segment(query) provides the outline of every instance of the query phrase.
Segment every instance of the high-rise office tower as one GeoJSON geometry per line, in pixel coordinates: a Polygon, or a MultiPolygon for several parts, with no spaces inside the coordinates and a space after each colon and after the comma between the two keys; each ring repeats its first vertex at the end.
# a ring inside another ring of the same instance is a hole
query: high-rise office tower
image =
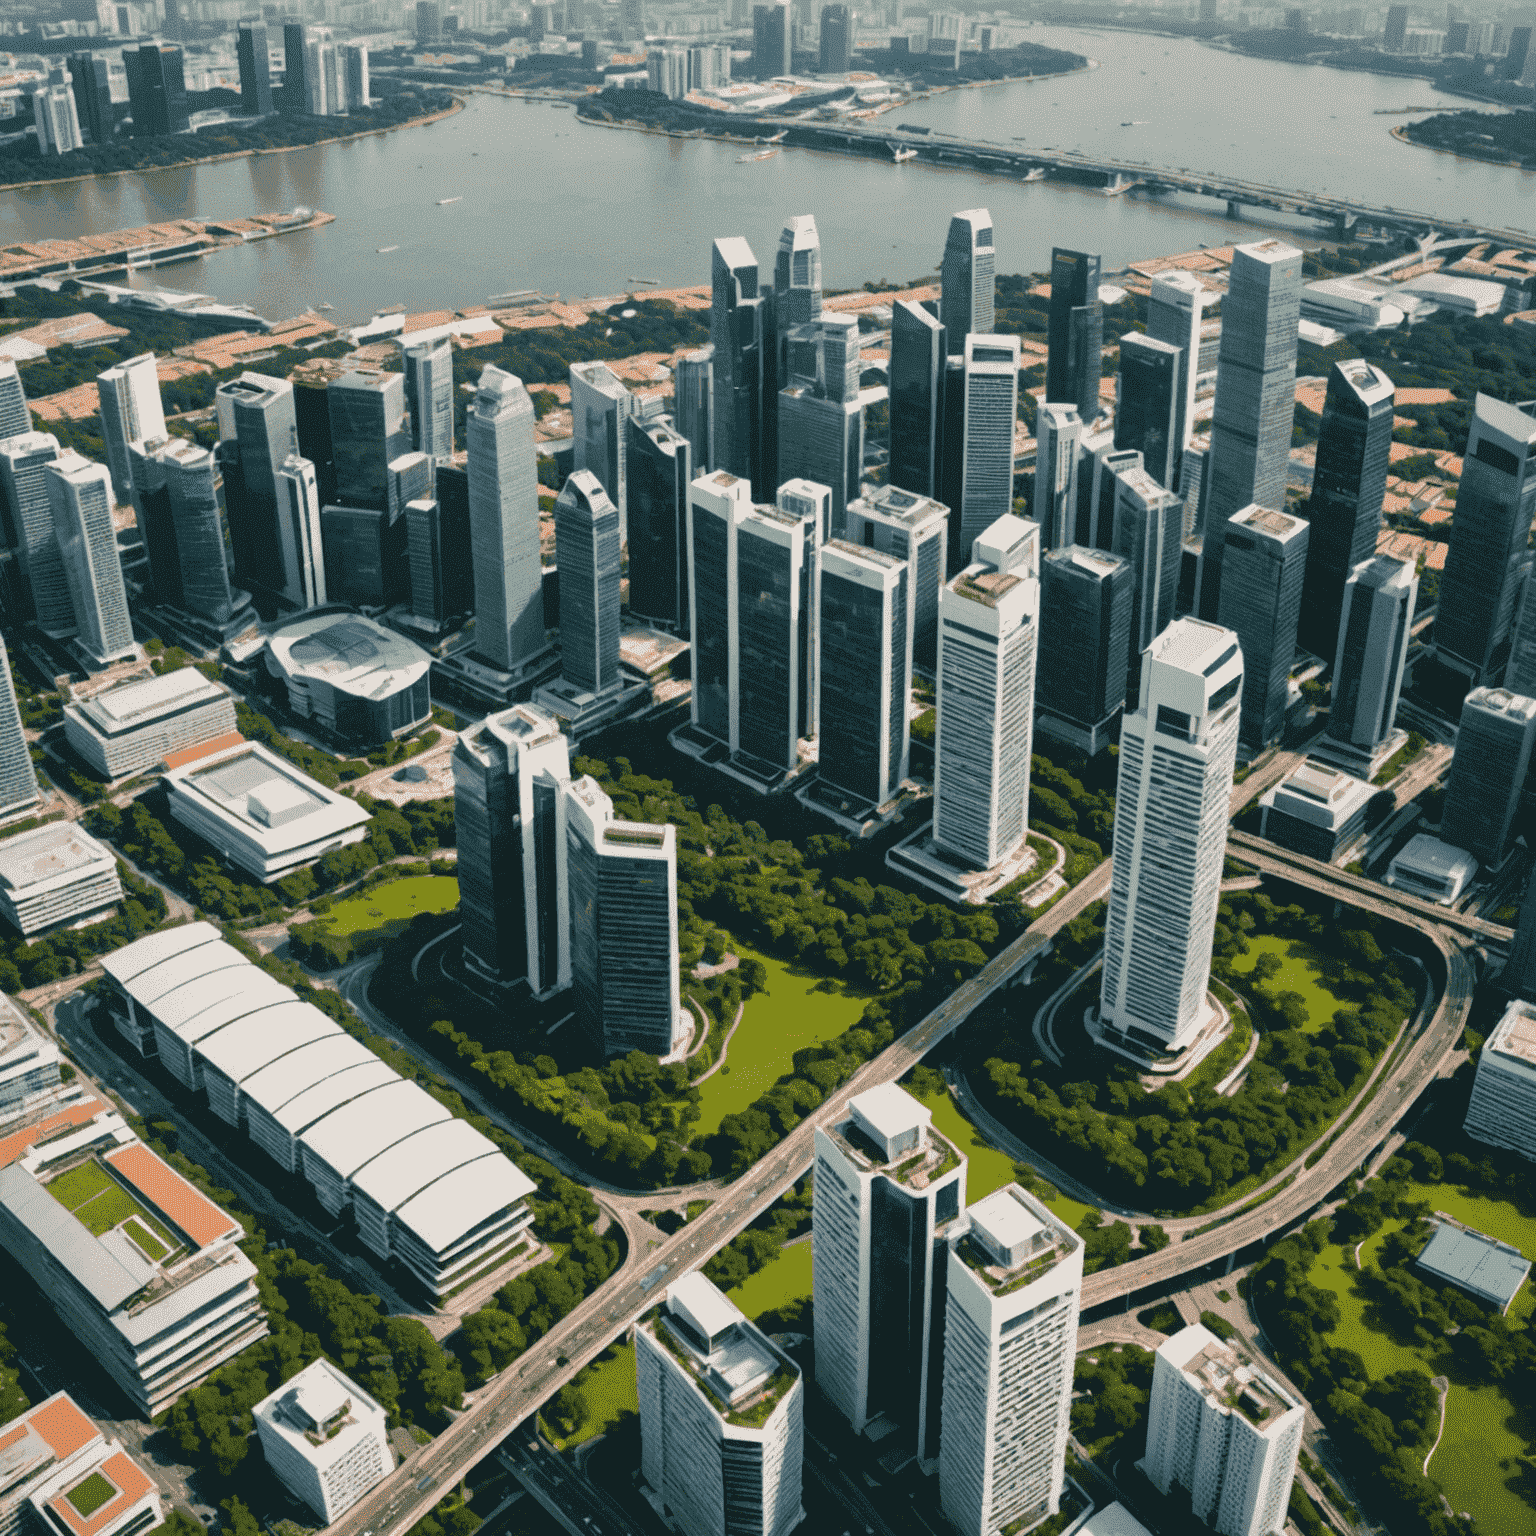
{"type": "Polygon", "coordinates": [[[643,40],[646,35],[647,29],[644,0],[621,0],[620,13],[621,36],[625,41],[643,40]]]}
{"type": "Polygon", "coordinates": [[[475,654],[506,672],[542,650],[545,642],[532,403],[520,379],[494,366],[484,368],[467,419],[470,541],[472,546],[476,623],[475,654]]]}
{"type": "Polygon", "coordinates": [[[1114,475],[1122,469],[1141,466],[1140,453],[1135,450],[1116,451],[1110,425],[1092,426],[1085,424],[1078,445],[1076,542],[1107,550],[1112,546],[1114,526],[1114,475]]]}
{"type": "Polygon", "coordinates": [[[1509,657],[1502,681],[1505,688],[1512,692],[1536,698],[1536,563],[1528,567],[1520,584],[1520,591],[1511,625],[1509,657]]]}
{"type": "Polygon", "coordinates": [[[1470,692],[1463,704],[1443,806],[1439,838],[1444,842],[1467,850],[1491,870],[1501,865],[1508,850],[1514,819],[1523,792],[1536,731],[1536,700],[1498,688],[1479,687],[1470,692]]]}
{"type": "Polygon", "coordinates": [[[1159,485],[1176,490],[1175,463],[1178,453],[1177,428],[1181,350],[1172,344],[1132,332],[1121,338],[1115,433],[1116,449],[1135,449],[1142,454],[1144,468],[1159,485]]]}
{"type": "Polygon", "coordinates": [[[1107,745],[1126,698],[1135,575],[1129,560],[1077,544],[1050,551],[1042,560],[1036,697],[1041,731],[1069,743],[1091,756],[1107,745]]]}
{"type": "MultiPolygon", "coordinates": [[[[957,529],[963,495],[966,397],[964,356],[950,354],[945,358],[942,371],[940,444],[937,454],[936,477],[939,484],[934,497],[951,510],[952,526],[957,529]]],[[[950,550],[952,560],[958,558],[952,538],[950,550]]],[[[947,334],[941,330],[940,337],[947,346],[947,334]]]]}
{"type": "MultiPolygon", "coordinates": [[[[1520,905],[1514,938],[1511,943],[1509,957],[1497,983],[1506,994],[1527,1001],[1536,998],[1536,877],[1527,880],[1520,905]]],[[[1525,1072],[1529,1071],[1528,1065],[1522,1062],[1525,1072]]]]}
{"type": "Polygon", "coordinates": [[[730,237],[715,241],[712,250],[711,342],[713,347],[713,442],[710,466],[750,481],[757,500],[768,500],[777,468],[764,464],[762,439],[764,316],[757,261],[744,237],[730,237]]]}
{"type": "Polygon", "coordinates": [[[636,399],[604,362],[570,364],[569,375],[573,429],[573,468],[592,471],[619,513],[621,540],[628,538],[625,487],[626,420],[635,413],[636,399]]]}
{"type": "Polygon", "coordinates": [[[1175,494],[1163,488],[1137,464],[1114,472],[1108,482],[1114,486],[1113,552],[1126,560],[1132,571],[1132,604],[1128,658],[1134,683],[1139,657],[1173,619],[1182,545],[1181,530],[1182,506],[1175,494]]]}
{"type": "Polygon", "coordinates": [[[935,316],[922,305],[900,299],[893,304],[889,372],[889,483],[919,496],[937,497],[940,486],[940,464],[943,447],[943,395],[946,373],[946,332],[935,316]]]}
{"type": "Polygon", "coordinates": [[[338,498],[329,401],[329,384],[351,372],[350,366],[341,359],[316,359],[296,366],[289,374],[288,381],[292,387],[298,453],[313,464],[321,506],[335,504],[338,498]]]}
{"type": "Polygon", "coordinates": [[[1305,1405],[1292,1397],[1238,1339],[1225,1343],[1201,1324],[1189,1325],[1165,1340],[1156,1352],[1147,1423],[1147,1451],[1144,1466],[1148,1479],[1166,1496],[1175,1483],[1189,1490],[1194,1516],[1222,1536],[1267,1536],[1285,1529],[1293,1479],[1305,1425],[1305,1405]]]}
{"type": "Polygon", "coordinates": [[[268,115],[274,110],[266,21],[259,18],[246,18],[239,21],[237,27],[237,55],[239,71],[242,112],[248,115],[268,115]]]}
{"type": "Polygon", "coordinates": [[[819,695],[821,779],[858,802],[878,807],[894,797],[907,775],[910,743],[908,709],[911,687],[913,625],[910,578],[905,560],[834,538],[821,551],[820,666],[819,695]]]}
{"type": "Polygon", "coordinates": [[[938,661],[938,614],[947,565],[948,510],[936,501],[892,486],[868,486],[864,495],[847,504],[846,537],[851,544],[875,548],[907,560],[911,568],[914,637],[913,644],[914,666],[933,673],[938,661]]]}
{"type": "Polygon", "coordinates": [[[1181,462],[1179,492],[1184,504],[1183,526],[1185,539],[1203,536],[1205,500],[1209,484],[1209,448],[1191,443],[1185,448],[1181,462]]]}
{"type": "Polygon", "coordinates": [[[1383,37],[1383,47],[1386,52],[1394,53],[1403,51],[1405,41],[1409,9],[1408,5],[1393,5],[1388,7],[1383,37]]]}
{"type": "Polygon", "coordinates": [[[31,431],[31,415],[25,391],[15,362],[8,358],[0,360],[0,441],[31,431]]]}
{"type": "Polygon", "coordinates": [[[25,431],[0,441],[0,490],[31,600],[32,615],[44,632],[57,637],[73,632],[75,622],[72,603],[55,533],[45,471],[60,455],[58,439],[49,433],[25,431]]]}
{"type": "Polygon", "coordinates": [[[1337,635],[1328,736],[1368,757],[1392,734],[1402,682],[1418,583],[1413,563],[1374,555],[1356,567],[1344,589],[1342,616],[1337,635]]]}
{"type": "Polygon", "coordinates": [[[832,494],[829,486],[798,478],[787,481],[778,488],[777,508],[798,518],[804,525],[805,557],[801,572],[799,663],[799,737],[809,739],[819,734],[819,681],[820,549],[830,535],[832,494]]]}
{"type": "Polygon", "coordinates": [[[1052,402],[1072,402],[1086,422],[1092,422],[1100,413],[1099,381],[1101,377],[1103,317],[1099,296],[1101,260],[1098,256],[1055,247],[1052,253],[1049,314],[1046,399],[1052,402]]]}
{"type": "MultiPolygon", "coordinates": [[[[434,462],[426,453],[407,451],[391,461],[387,466],[386,479],[387,512],[391,526],[398,525],[409,502],[431,496],[433,488],[434,462]]],[[[400,558],[403,565],[403,543],[400,558]]]]}
{"type": "Polygon", "coordinates": [[[341,58],[345,85],[345,111],[349,112],[371,106],[371,90],[369,66],[369,52],[366,44],[349,44],[338,51],[341,58]]]}
{"type": "Polygon", "coordinates": [[[37,803],[41,797],[17,701],[13,676],[4,640],[0,637],[0,816],[10,816],[37,803]]]}
{"type": "Polygon", "coordinates": [[[68,154],[82,147],[85,141],[78,115],[76,95],[70,85],[60,81],[32,92],[31,103],[39,153],[55,156],[68,154]]]}
{"type": "Polygon", "coordinates": [[[339,505],[390,511],[388,472],[391,462],[412,449],[404,376],[397,372],[355,368],[329,382],[327,397],[339,505]]]}
{"type": "Polygon", "coordinates": [[[136,652],[112,516],[113,503],[110,475],[105,467],[92,463],[70,449],[45,468],[45,478],[58,546],[73,606],[78,649],[91,666],[101,668],[136,652]]]}
{"type": "Polygon", "coordinates": [[[978,869],[989,869],[1013,855],[1026,836],[1039,624],[1038,529],[1008,515],[975,540],[972,562],[940,592],[933,840],[942,850],[978,869]],[[1026,528],[1034,548],[1023,547],[1026,528]]]}
{"type": "Polygon", "coordinates": [[[337,94],[335,89],[336,51],[325,32],[317,36],[311,35],[305,46],[305,83],[308,94],[307,110],[310,115],[317,116],[331,115],[338,110],[337,94]]]}
{"type": "Polygon", "coordinates": [[[1361,359],[1334,363],[1328,382],[1310,498],[1299,509],[1310,525],[1301,632],[1302,643],[1316,654],[1327,658],[1337,638],[1345,588],[1352,571],[1374,553],[1381,520],[1393,425],[1394,386],[1385,373],[1361,359]]]}
{"type": "Polygon", "coordinates": [[[649,50],[647,56],[648,83],[650,90],[666,96],[672,100],[679,100],[689,92],[689,58],[687,48],[672,47],[649,50]]]}
{"type": "Polygon", "coordinates": [[[1217,387],[1212,421],[1210,482],[1206,497],[1199,609],[1202,618],[1216,617],[1227,521],[1247,505],[1284,508],[1292,430],[1302,275],[1302,253],[1283,241],[1271,239],[1235,248],[1227,294],[1223,300],[1217,387]]]}
{"type": "Polygon", "coordinates": [[[240,585],[274,593],[284,591],[286,583],[277,513],[276,473],[295,446],[294,388],[288,381],[247,371],[237,379],[218,386],[215,398],[221,443],[226,507],[234,556],[236,578],[240,585]]]}
{"type": "Polygon", "coordinates": [[[401,599],[408,574],[405,564],[405,524],[392,522],[390,513],[379,509],[332,505],[321,508],[321,529],[325,579],[329,601],[350,603],[365,608],[383,608],[401,599]]]}
{"type": "Polygon", "coordinates": [[[736,527],[736,610],[731,639],[736,650],[737,696],[732,749],[779,769],[793,769],[798,763],[798,739],[803,735],[808,706],[803,697],[814,633],[807,607],[812,590],[810,578],[816,551],[805,519],[774,505],[745,508],[736,527]]]}
{"type": "Polygon", "coordinates": [[[831,487],[833,533],[842,532],[847,502],[858,495],[863,455],[863,415],[859,400],[859,354],[858,322],[854,317],[838,313],[796,327],[789,333],[786,351],[786,381],[778,396],[778,483],[800,477],[831,487]]]}
{"type": "Polygon", "coordinates": [[[145,44],[136,49],[122,50],[129,95],[134,137],[163,136],[187,131],[189,120],[181,49],[159,44],[145,44]]]}
{"type": "Polygon", "coordinates": [[[817,1385],[858,1434],[882,1415],[898,1425],[903,1446],[928,1464],[938,1457],[949,1227],[965,1208],[967,1161],[932,1125],[932,1112],[893,1082],[853,1095],[841,1120],[816,1132],[816,1170],[812,1230],[817,1385]]]}
{"type": "Polygon", "coordinates": [[[146,353],[114,366],[96,375],[102,433],[117,502],[126,504],[132,500],[133,484],[128,452],[131,445],[167,437],[154,353],[146,353]]]}
{"type": "Polygon", "coordinates": [[[1082,434],[1082,420],[1074,404],[1042,403],[1037,406],[1036,429],[1037,450],[1032,514],[1041,529],[1042,545],[1047,551],[1062,548],[1075,542],[1077,521],[1079,448],[1082,434]]]}
{"type": "Polygon", "coordinates": [[[1064,1480],[1084,1251],[1082,1240],[1034,1196],[1011,1183],[974,1204],[951,1230],[948,1257],[939,1487],[942,1509],[962,1536],[981,1536],[1034,1525],[1058,1511],[1064,1480]]]}
{"type": "Polygon", "coordinates": [[[702,475],[715,467],[712,455],[714,392],[714,348],[712,344],[679,357],[674,373],[674,399],[676,430],[689,440],[691,447],[691,467],[693,475],[702,475]]]}
{"type": "Polygon", "coordinates": [[[97,58],[88,51],[69,55],[69,69],[76,100],[78,125],[87,142],[99,144],[109,143],[113,137],[114,117],[112,108],[109,65],[106,60],[97,58]]]}
{"type": "Polygon", "coordinates": [[[214,624],[223,625],[246,604],[246,594],[235,589],[230,578],[230,552],[220,469],[213,453],[177,436],[131,446],[135,509],[148,558],[156,601],[214,624]]]}
{"type": "Polygon", "coordinates": [[[620,598],[621,550],[617,509],[592,470],[574,470],[557,498],[554,509],[559,587],[559,619],[562,679],[598,695],[619,682],[620,598]]]}
{"type": "Polygon", "coordinates": [[[692,693],[690,718],[694,727],[735,748],[739,702],[738,652],[732,636],[737,609],[736,578],[736,538],[741,519],[752,506],[751,483],[722,470],[695,479],[689,491],[688,538],[692,693]]]}
{"type": "Polygon", "coordinates": [[[439,629],[446,628],[453,619],[470,611],[473,603],[473,585],[467,511],[467,488],[463,497],[447,497],[440,481],[437,497],[414,500],[406,508],[407,548],[412,614],[439,629]]]}
{"type": "Polygon", "coordinates": [[[690,1038],[689,1017],[681,1008],[678,945],[675,829],[669,824],[654,825],[615,819],[611,800],[590,775],[567,783],[562,798],[569,892],[571,977],[577,1022],[594,1048],[608,1057],[636,1050],[669,1059],[690,1038]]]}
{"type": "Polygon", "coordinates": [[[455,822],[464,841],[458,873],[462,892],[463,951],[466,968],[480,978],[502,985],[523,982],[536,997],[548,996],[570,983],[569,917],[564,840],[563,790],[570,777],[569,744],[555,718],[532,704],[520,704],[490,716],[461,733],[453,755],[455,822]]]}
{"type": "Polygon", "coordinates": [[[411,417],[412,440],[416,450],[427,455],[435,463],[451,461],[454,449],[453,350],[447,337],[438,340],[402,346],[405,402],[411,417]]]}
{"type": "Polygon", "coordinates": [[[307,81],[307,57],[308,29],[302,20],[290,19],[283,23],[284,59],[285,64],[281,108],[286,115],[306,115],[310,109],[310,91],[307,81]]]}
{"type": "Polygon", "coordinates": [[[276,473],[277,519],[282,552],[283,595],[302,610],[322,605],[328,602],[321,511],[315,466],[295,452],[286,457],[276,473]]]}
{"type": "Polygon", "coordinates": [[[1244,659],[1234,632],[1193,618],[1175,619],[1153,642],[1143,660],[1138,706],[1122,723],[1113,847],[1113,877],[1109,903],[1100,1009],[1107,1039],[1138,1054],[1181,1054],[1213,1015],[1207,995],[1239,728],[1244,659]]]}
{"type": "Polygon", "coordinates": [[[820,319],[822,315],[822,263],[818,229],[813,215],[787,217],[780,234],[775,260],[774,289],[776,324],[779,337],[784,339],[794,327],[820,319]]]}
{"type": "Polygon", "coordinates": [[[692,480],[692,445],[688,437],[659,421],[645,421],[632,417],[626,421],[626,487],[629,512],[628,542],[629,612],[679,634],[687,634],[689,614],[687,551],[688,490],[692,480]]]}
{"type": "Polygon", "coordinates": [[[851,7],[841,4],[822,6],[820,17],[820,74],[847,74],[851,68],[854,22],[851,7]]]}
{"type": "Polygon", "coordinates": [[[417,0],[415,11],[416,44],[422,48],[435,47],[442,42],[443,9],[438,0],[417,0]]]}
{"type": "Polygon", "coordinates": [[[636,1380],[642,1435],[641,1474],[683,1536],[786,1536],[805,1515],[801,1506],[804,1388],[799,1367],[699,1271],[670,1284],[658,1308],[635,1327],[636,1380]]]}
{"type": "Polygon", "coordinates": [[[1020,348],[1017,335],[967,335],[964,344],[964,412],[962,473],[957,536],[951,543],[950,560],[962,559],[976,537],[1012,510],[1014,450],[1020,348]]]}
{"type": "Polygon", "coordinates": [[[1147,315],[1147,336],[1180,349],[1175,428],[1175,460],[1180,459],[1193,434],[1194,409],[1204,307],[1208,296],[1203,284],[1192,274],[1179,269],[1154,275],[1147,315]]]}
{"type": "Polygon", "coordinates": [[[1219,605],[1220,622],[1239,636],[1244,662],[1240,739],[1254,751],[1279,737],[1284,728],[1289,696],[1289,676],[1295,656],[1309,528],[1305,519],[1253,505],[1229,519],[1219,605]]]}
{"type": "Polygon", "coordinates": [[[1501,675],[1508,653],[1512,619],[1526,564],[1529,532],[1536,514],[1536,414],[1481,393],[1477,395],[1437,607],[1435,646],[1441,660],[1469,675],[1475,685],[1501,675]]]}
{"type": "Polygon", "coordinates": [[[987,209],[978,208],[953,214],[948,230],[941,263],[941,292],[938,317],[947,334],[950,353],[958,355],[968,334],[988,335],[993,332],[995,315],[995,254],[992,217],[987,209]]]}
{"type": "Polygon", "coordinates": [[[788,0],[771,0],[768,4],[754,5],[753,10],[753,73],[761,80],[790,74],[792,63],[792,15],[788,0]]]}

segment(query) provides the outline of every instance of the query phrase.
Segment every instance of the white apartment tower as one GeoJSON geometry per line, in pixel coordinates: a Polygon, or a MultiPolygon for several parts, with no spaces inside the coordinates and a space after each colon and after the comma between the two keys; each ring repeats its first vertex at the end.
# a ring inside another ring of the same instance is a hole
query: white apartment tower
{"type": "Polygon", "coordinates": [[[101,668],[134,654],[135,644],[112,518],[113,500],[109,470],[70,450],[46,467],[45,476],[54,529],[74,611],[78,649],[91,667],[101,668]]]}
{"type": "Polygon", "coordinates": [[[850,1098],[844,1119],[817,1132],[812,1239],[817,1384],[858,1434],[882,1416],[896,1422],[904,1444],[929,1465],[937,1461],[948,1231],[965,1207],[967,1162],[947,1140],[932,1129],[932,1112],[895,1084],[885,1084],[850,1098]]]}
{"type": "Polygon", "coordinates": [[[1288,1503],[1305,1420],[1305,1408],[1242,1349],[1219,1340],[1206,1327],[1195,1323],[1167,1339],[1157,1351],[1148,1413],[1147,1450],[1142,1466],[1150,1481],[1166,1496],[1175,1483],[1189,1490],[1194,1515],[1221,1536],[1275,1536],[1286,1529],[1288,1503]]]}
{"type": "Polygon", "coordinates": [[[327,596],[319,499],[314,464],[295,453],[290,452],[276,472],[277,514],[284,580],[284,596],[304,610],[326,604],[327,596]]]}
{"type": "Polygon", "coordinates": [[[117,502],[127,505],[133,501],[133,485],[128,446],[165,438],[167,434],[154,353],[146,353],[109,368],[97,376],[102,433],[117,502]]]}
{"type": "Polygon", "coordinates": [[[1016,851],[1026,835],[1039,622],[1038,525],[1010,515],[999,519],[973,544],[973,562],[940,590],[936,752],[933,836],[940,848],[978,868],[991,868],[1016,851]]]}
{"type": "Polygon", "coordinates": [[[1107,918],[1101,1009],[1107,1038],[1140,1053],[1178,1054],[1188,1047],[1212,1014],[1207,994],[1239,727],[1244,660],[1235,633],[1216,625],[1186,617],[1172,622],[1152,643],[1143,657],[1138,708],[1125,717],[1122,731],[1113,850],[1113,879],[1107,918]]]}
{"type": "Polygon", "coordinates": [[[787,1536],[803,1517],[801,1486],[804,1387],[798,1367],[701,1274],[694,1272],[668,1287],[665,1301],[635,1327],[636,1371],[642,1438],[641,1476],[670,1512],[674,1528],[686,1536],[787,1536]]]}
{"type": "Polygon", "coordinates": [[[975,335],[964,338],[964,394],[961,499],[958,534],[959,546],[966,547],[1000,517],[1012,511],[1014,448],[1020,356],[1019,337],[1011,335],[975,335]]]}
{"type": "Polygon", "coordinates": [[[1057,1512],[1063,1487],[1083,1266],[1083,1241],[1034,1197],[1012,1183],[973,1205],[951,1235],[948,1255],[939,1495],[944,1512],[962,1536],[998,1536],[1002,1531],[1024,1530],[1057,1512]]]}
{"type": "Polygon", "coordinates": [[[1482,1047],[1464,1126],[1467,1135],[1487,1144],[1513,1151],[1536,1163],[1536,1005],[1517,999],[1512,1001],[1482,1047]]]}

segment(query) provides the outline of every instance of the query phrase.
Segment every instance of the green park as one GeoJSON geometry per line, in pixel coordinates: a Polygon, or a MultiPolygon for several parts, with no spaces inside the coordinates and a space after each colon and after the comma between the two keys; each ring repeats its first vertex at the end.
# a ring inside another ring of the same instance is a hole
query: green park
{"type": "Polygon", "coordinates": [[[1347,1001],[1330,990],[1323,980],[1322,964],[1306,943],[1277,934],[1261,934],[1248,936],[1246,955],[1231,962],[1231,983],[1240,991],[1256,979],[1273,997],[1293,992],[1303,1000],[1306,1018],[1297,1025],[1302,1033],[1315,1034],[1321,1031],[1339,1009],[1349,1007],[1347,1001]]]}
{"type": "Polygon", "coordinates": [[[442,913],[456,908],[459,900],[458,880],[450,876],[424,875],[406,877],[386,882],[333,902],[323,916],[331,932],[342,937],[398,931],[417,915],[442,913]]]}

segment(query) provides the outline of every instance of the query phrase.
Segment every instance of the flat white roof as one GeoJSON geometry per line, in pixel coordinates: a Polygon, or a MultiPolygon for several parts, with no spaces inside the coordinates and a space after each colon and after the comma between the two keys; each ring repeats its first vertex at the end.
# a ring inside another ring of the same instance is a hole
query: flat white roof
{"type": "Polygon", "coordinates": [[[701,1271],[694,1271],[669,1286],[666,1294],[669,1311],[679,1312],[704,1336],[710,1338],[743,1319],[744,1315],[701,1271]]]}
{"type": "Polygon", "coordinates": [[[1484,1044],[1484,1053],[1492,1052],[1519,1060],[1528,1066],[1536,1066],[1536,1008],[1524,1000],[1516,999],[1511,1001],[1502,1017],[1484,1044]]]}
{"type": "Polygon", "coordinates": [[[274,632],[268,639],[268,654],[288,679],[315,678],[346,694],[372,700],[385,699],[414,684],[430,669],[431,657],[411,640],[362,615],[345,613],[302,617],[274,632]]]}
{"type": "Polygon", "coordinates": [[[1196,1323],[1186,1326],[1165,1340],[1155,1352],[1180,1370],[1185,1369],[1189,1362],[1209,1346],[1221,1343],[1203,1324],[1196,1323]]]}
{"type": "Polygon", "coordinates": [[[924,1130],[932,1121],[932,1112],[895,1083],[885,1083],[854,1096],[849,1101],[849,1108],[887,1140],[891,1140],[911,1130],[924,1130]]]}
{"type": "Polygon", "coordinates": [[[142,727],[168,715],[231,697],[228,689],[206,677],[193,666],[185,666],[169,673],[129,681],[103,691],[90,698],[74,700],[74,706],[89,725],[101,734],[111,736],[142,727]]]}
{"type": "Polygon", "coordinates": [[[389,1212],[447,1173],[496,1151],[495,1144],[465,1121],[455,1118],[428,1126],[382,1153],[364,1168],[353,1181],[355,1191],[389,1212]]]}
{"type": "MultiPolygon", "coordinates": [[[[382,1089],[399,1080],[398,1075],[382,1061],[375,1057],[367,1061],[360,1061],[315,1083],[287,1100],[274,1114],[276,1121],[288,1134],[297,1136],[344,1106],[376,1090],[382,1089]]],[[[329,1037],[322,1045],[332,1045],[335,1037],[329,1037]]]]}
{"type": "Polygon", "coordinates": [[[0,887],[24,897],[30,890],[83,874],[97,867],[116,867],[112,853],[75,823],[66,821],[47,825],[0,840],[0,887]]]}
{"type": "Polygon", "coordinates": [[[1093,1512],[1087,1522],[1078,1528],[1077,1536],[1152,1536],[1148,1529],[1117,1501],[1093,1512]]]}
{"type": "Polygon", "coordinates": [[[307,1150],[346,1180],[373,1158],[424,1126],[449,1118],[449,1111],[413,1082],[401,1079],[335,1111],[302,1134],[301,1141],[307,1150]]]}
{"type": "Polygon", "coordinates": [[[237,1083],[261,1068],[303,1045],[342,1032],[339,1026],[313,1005],[295,1000],[262,1011],[258,1019],[245,1024],[236,1023],[199,1043],[197,1049],[205,1064],[237,1083]]]}
{"type": "Polygon", "coordinates": [[[1429,872],[1437,876],[1453,879],[1459,875],[1470,876],[1477,867],[1477,859],[1468,851],[1446,843],[1426,833],[1416,834],[1393,858],[1392,864],[1429,872]]]}
{"type": "Polygon", "coordinates": [[[251,1100],[269,1113],[274,1113],[296,1097],[349,1069],[379,1060],[374,1054],[348,1034],[328,1036],[301,1047],[255,1072],[242,1084],[243,1090],[251,1100]]]}
{"type": "Polygon", "coordinates": [[[443,1251],[506,1206],[526,1197],[536,1186],[505,1155],[493,1150],[485,1157],[451,1171],[396,1209],[395,1219],[414,1234],[430,1251],[443,1251]]]}
{"type": "Polygon", "coordinates": [[[106,974],[121,985],[173,955],[220,939],[219,930],[207,921],[198,921],[150,934],[102,957],[101,963],[106,974]]]}
{"type": "Polygon", "coordinates": [[[1045,1225],[1005,1187],[987,1196],[969,1207],[969,1213],[974,1227],[980,1228],[998,1250],[1012,1250],[1027,1242],[1037,1233],[1046,1229],[1045,1225]]]}

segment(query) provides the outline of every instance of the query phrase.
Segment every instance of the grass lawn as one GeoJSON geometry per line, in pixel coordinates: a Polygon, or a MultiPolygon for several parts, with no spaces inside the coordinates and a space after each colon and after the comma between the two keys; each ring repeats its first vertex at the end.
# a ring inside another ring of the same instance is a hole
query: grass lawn
{"type": "Polygon", "coordinates": [[[66,1493],[66,1499],[82,1518],[88,1518],[115,1498],[118,1491],[110,1481],[99,1472],[94,1472],[66,1493]]]}
{"type": "Polygon", "coordinates": [[[726,1115],[743,1111],[790,1069],[795,1051],[834,1038],[858,1022],[866,1002],[862,997],[845,994],[841,988],[830,993],[813,990],[821,979],[806,973],[794,973],[785,961],[736,945],[736,952],[760,959],[767,970],[767,988],[747,1001],[742,1022],[731,1040],[725,1065],[702,1084],[701,1118],[692,1134],[695,1144],[715,1132],[726,1115]]]}
{"type": "Polygon", "coordinates": [[[1267,984],[1272,997],[1287,991],[1295,991],[1304,998],[1309,1014],[1305,1032],[1316,1032],[1329,1023],[1337,1010],[1347,1005],[1320,982],[1321,972],[1305,958],[1302,944],[1276,935],[1248,936],[1249,952],[1233,963],[1233,983],[1239,990],[1262,954],[1276,954],[1282,962],[1281,968],[1267,984]]]}
{"type": "Polygon", "coordinates": [[[337,901],[324,916],[330,931],[339,936],[371,931],[393,923],[403,926],[419,913],[439,913],[451,910],[458,905],[459,891],[457,879],[446,876],[410,876],[388,882],[374,889],[337,901]]]}
{"type": "MultiPolygon", "coordinates": [[[[638,1414],[635,1372],[635,1352],[632,1341],[610,1347],[588,1375],[577,1384],[586,1401],[588,1411],[585,1419],[569,1437],[553,1441],[560,1450],[570,1449],[604,1432],[627,1413],[638,1414]]],[[[553,1428],[545,1419],[546,1428],[553,1428]]]]}
{"type": "Polygon", "coordinates": [[[104,1191],[119,1187],[99,1164],[91,1160],[54,1178],[47,1186],[50,1194],[68,1210],[73,1211],[104,1191]]]}
{"type": "Polygon", "coordinates": [[[54,1198],[81,1221],[97,1237],[134,1217],[136,1222],[127,1229],[128,1236],[150,1257],[157,1260],[178,1244],[172,1234],[130,1194],[96,1161],[90,1160],[53,1179],[46,1187],[54,1198]],[[156,1238],[163,1246],[157,1254],[154,1246],[156,1238]]]}
{"type": "Polygon", "coordinates": [[[730,1298],[749,1318],[756,1319],[766,1312],[783,1309],[790,1303],[810,1298],[812,1294],[812,1242],[805,1240],[783,1248],[774,1260],[729,1293],[730,1298]]]}
{"type": "Polygon", "coordinates": [[[149,1230],[136,1215],[124,1224],[123,1230],[132,1242],[152,1261],[157,1262],[165,1256],[169,1250],[149,1230]]]}

